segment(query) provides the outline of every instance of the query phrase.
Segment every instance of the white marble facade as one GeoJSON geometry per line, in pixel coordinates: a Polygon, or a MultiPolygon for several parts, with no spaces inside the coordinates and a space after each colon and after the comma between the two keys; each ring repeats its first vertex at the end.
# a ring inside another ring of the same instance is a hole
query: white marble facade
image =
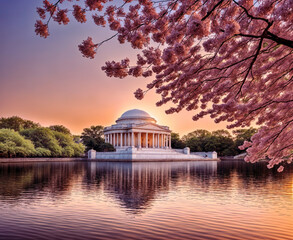
{"type": "Polygon", "coordinates": [[[113,145],[116,149],[121,148],[135,147],[136,148],[171,148],[171,132],[167,126],[161,126],[157,124],[155,119],[150,116],[147,112],[138,109],[134,109],[123,113],[121,117],[116,120],[116,124],[113,125],[104,129],[104,133],[105,141],[113,145]]]}
{"type": "Polygon", "coordinates": [[[175,161],[198,160],[217,160],[217,152],[199,153],[190,153],[189,148],[181,149],[171,149],[171,130],[166,126],[158,125],[155,119],[146,112],[138,109],[134,109],[125,112],[116,120],[116,124],[104,128],[104,137],[106,142],[112,144],[116,150],[115,152],[97,152],[91,149],[88,153],[88,159],[106,161],[175,161]]]}

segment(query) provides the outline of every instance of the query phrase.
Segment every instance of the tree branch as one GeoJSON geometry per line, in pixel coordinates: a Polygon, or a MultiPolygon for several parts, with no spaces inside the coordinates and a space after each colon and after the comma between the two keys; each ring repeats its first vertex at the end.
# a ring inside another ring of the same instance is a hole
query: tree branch
{"type": "Polygon", "coordinates": [[[220,6],[223,1],[224,0],[220,0],[208,13],[207,11],[207,14],[200,20],[203,21],[210,16],[217,7],[220,6]]]}

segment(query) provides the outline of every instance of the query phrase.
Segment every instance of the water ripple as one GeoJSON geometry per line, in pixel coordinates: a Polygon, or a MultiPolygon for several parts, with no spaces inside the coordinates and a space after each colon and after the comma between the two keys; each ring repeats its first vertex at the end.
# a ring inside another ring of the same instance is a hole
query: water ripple
{"type": "Polygon", "coordinates": [[[288,167],[282,175],[266,168],[265,164],[247,164],[243,162],[194,162],[150,163],[92,163],[88,162],[62,163],[50,163],[14,164],[0,164],[0,239],[123,239],[260,239],[293,239],[293,169],[288,167]]]}

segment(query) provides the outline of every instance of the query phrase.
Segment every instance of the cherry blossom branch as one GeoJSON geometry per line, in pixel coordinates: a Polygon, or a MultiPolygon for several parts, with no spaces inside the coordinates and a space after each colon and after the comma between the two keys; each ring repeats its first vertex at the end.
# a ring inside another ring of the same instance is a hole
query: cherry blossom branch
{"type": "Polygon", "coordinates": [[[214,5],[214,6],[209,12],[208,10],[207,14],[200,20],[203,21],[209,17],[214,11],[216,8],[220,6],[223,2],[223,0],[219,0],[221,1],[218,1],[218,3],[214,5]]]}
{"type": "Polygon", "coordinates": [[[238,6],[243,9],[245,13],[249,18],[257,20],[261,20],[265,22],[269,25],[273,24],[271,23],[267,20],[267,19],[259,17],[256,17],[250,14],[249,13],[247,9],[241,5],[235,0],[232,1],[238,6]]]}

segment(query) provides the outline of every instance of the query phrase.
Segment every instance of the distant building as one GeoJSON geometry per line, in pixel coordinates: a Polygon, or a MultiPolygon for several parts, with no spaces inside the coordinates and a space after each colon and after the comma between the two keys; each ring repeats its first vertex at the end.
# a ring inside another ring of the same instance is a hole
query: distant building
{"type": "Polygon", "coordinates": [[[217,159],[217,155],[216,152],[190,153],[189,148],[181,149],[171,149],[171,130],[166,126],[157,125],[157,121],[146,112],[138,109],[134,109],[125,112],[117,119],[115,124],[104,129],[105,142],[112,144],[115,148],[117,152],[97,152],[91,149],[88,154],[89,159],[109,160],[118,161],[116,160],[127,161],[148,161],[155,160],[153,161],[192,160],[210,160],[217,159]]]}

